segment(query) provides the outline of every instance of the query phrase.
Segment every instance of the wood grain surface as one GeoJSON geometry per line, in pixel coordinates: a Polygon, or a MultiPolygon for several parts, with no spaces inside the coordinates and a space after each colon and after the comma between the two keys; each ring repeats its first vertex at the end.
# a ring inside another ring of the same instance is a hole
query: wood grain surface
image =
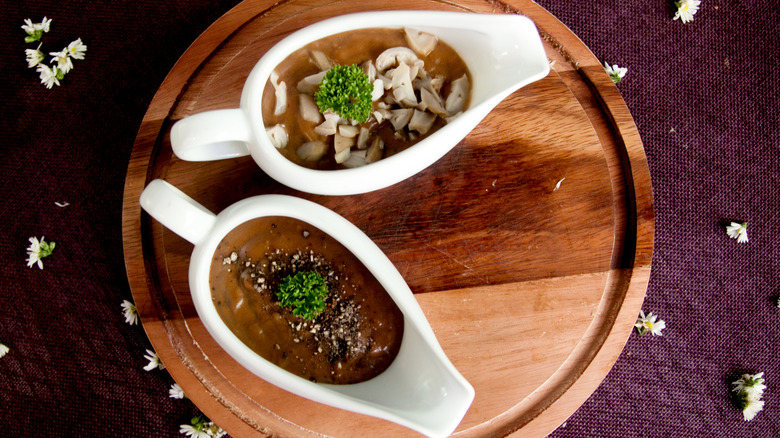
{"type": "Polygon", "coordinates": [[[246,0],[213,24],[185,53],[158,90],[139,130],[128,169],[124,198],[123,231],[125,258],[131,290],[150,341],[176,381],[203,412],[233,436],[416,436],[414,432],[392,423],[332,408],[294,396],[257,378],[233,361],[206,332],[192,305],[186,278],[191,245],[142,213],[137,199],[149,180],[163,177],[215,213],[248,196],[267,193],[283,193],[310,199],[346,217],[373,239],[400,271],[415,294],[448,357],[476,390],[475,401],[454,436],[545,436],[572,414],[598,386],[620,353],[640,309],[649,278],[654,230],[651,183],[642,143],[627,107],[594,55],[563,24],[532,1],[515,0],[505,3],[477,0],[388,2],[344,0],[246,0]],[[519,90],[500,104],[479,126],[447,155],[418,175],[389,188],[363,195],[332,197],[304,194],[277,184],[247,158],[202,163],[184,162],[172,155],[168,135],[173,121],[204,110],[237,107],[244,80],[259,57],[282,37],[310,23],[345,13],[393,8],[524,14],[536,21],[553,69],[545,79],[519,90]]]}

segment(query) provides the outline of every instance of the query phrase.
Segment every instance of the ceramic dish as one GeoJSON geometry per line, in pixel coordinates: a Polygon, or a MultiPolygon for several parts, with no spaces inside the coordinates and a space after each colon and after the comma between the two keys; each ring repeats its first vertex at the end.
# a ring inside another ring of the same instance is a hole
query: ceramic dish
{"type": "Polygon", "coordinates": [[[538,31],[530,19],[519,15],[479,14],[433,11],[387,11],[349,14],[312,24],[286,37],[260,58],[244,84],[239,108],[209,111],[184,118],[174,125],[171,132],[171,142],[174,152],[179,158],[189,161],[206,161],[250,155],[268,175],[285,185],[305,192],[329,195],[345,195],[369,192],[395,184],[425,169],[455,146],[501,101],[519,88],[548,75],[549,65],[538,31]],[[375,27],[396,28],[407,27],[433,34],[451,46],[465,62],[471,74],[472,86],[470,105],[465,111],[443,127],[415,145],[399,153],[362,167],[336,170],[315,170],[294,164],[277,151],[265,131],[262,110],[263,91],[274,68],[291,53],[309,43],[340,32],[375,27]]]}
{"type": "Polygon", "coordinates": [[[400,274],[377,246],[357,228],[345,219],[328,209],[312,202],[290,196],[270,195],[251,197],[231,205],[216,216],[173,186],[160,179],[150,182],[140,197],[141,206],[155,219],[195,245],[189,264],[189,281],[192,298],[201,321],[212,336],[227,353],[253,373],[271,383],[300,396],[325,404],[392,421],[433,437],[450,435],[467,411],[474,397],[474,389],[457,371],[444,354],[420,307],[400,274]],[[315,383],[286,371],[263,358],[239,340],[222,320],[213,303],[209,281],[211,261],[219,243],[234,228],[252,219],[267,216],[291,217],[308,223],[333,237],[354,254],[380,282],[404,315],[404,329],[400,350],[388,369],[372,379],[359,383],[343,385],[332,385],[315,383]]]}

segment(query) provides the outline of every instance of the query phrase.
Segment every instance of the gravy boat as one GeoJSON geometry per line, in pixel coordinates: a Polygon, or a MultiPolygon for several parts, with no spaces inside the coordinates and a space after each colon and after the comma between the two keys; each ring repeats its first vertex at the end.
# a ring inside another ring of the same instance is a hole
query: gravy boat
{"type": "Polygon", "coordinates": [[[237,202],[215,215],[170,184],[160,179],[151,181],[140,197],[141,207],[170,230],[194,244],[189,266],[188,279],[193,301],[199,317],[210,334],[229,355],[251,372],[270,383],[297,395],[328,405],[388,420],[433,437],[448,436],[458,425],[473,401],[474,389],[457,371],[443,352],[423,312],[403,278],[383,252],[359,229],[340,215],[318,204],[298,198],[284,195],[260,195],[237,202]],[[267,216],[282,216],[296,218],[318,228],[336,239],[357,257],[379,281],[404,315],[404,330],[398,355],[384,372],[369,380],[355,384],[337,385],[315,383],[291,373],[266,360],[241,342],[221,319],[212,301],[209,284],[210,264],[218,244],[228,232],[248,220],[267,216]]]}
{"type": "Polygon", "coordinates": [[[174,153],[185,161],[206,161],[251,155],[264,172],[282,184],[304,192],[328,195],[345,195],[363,193],[387,187],[411,176],[426,168],[444,155],[466,136],[498,103],[518,89],[549,74],[549,64],[538,31],[530,19],[521,15],[487,14],[435,11],[383,11],[350,14],[328,19],[308,26],[287,36],[262,56],[250,73],[243,87],[239,108],[208,111],[183,118],[172,126],[171,142],[174,153]],[[277,151],[265,131],[262,112],[262,96],[272,71],[291,53],[309,43],[334,34],[352,30],[377,27],[386,28],[410,28],[433,34],[453,48],[465,62],[471,73],[472,87],[469,107],[452,121],[425,139],[402,152],[362,167],[333,170],[315,170],[294,164],[277,151]]]}

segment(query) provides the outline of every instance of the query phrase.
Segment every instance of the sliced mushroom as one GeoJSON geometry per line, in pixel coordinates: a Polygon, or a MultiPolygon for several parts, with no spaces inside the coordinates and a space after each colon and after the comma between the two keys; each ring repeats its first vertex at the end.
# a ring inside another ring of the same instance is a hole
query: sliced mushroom
{"type": "Polygon", "coordinates": [[[365,74],[367,75],[369,82],[373,82],[376,78],[377,72],[376,68],[374,64],[371,60],[366,60],[361,66],[365,74]]]}
{"type": "Polygon", "coordinates": [[[391,78],[385,75],[378,73],[377,74],[377,80],[381,80],[382,82],[383,87],[385,90],[389,90],[392,86],[392,82],[391,78]]]}
{"type": "Polygon", "coordinates": [[[314,128],[314,131],[318,134],[325,136],[333,135],[337,133],[337,127],[339,119],[336,117],[328,117],[326,114],[324,122],[314,128]]]}
{"type": "Polygon", "coordinates": [[[397,102],[402,103],[407,106],[416,106],[418,102],[413,88],[411,75],[410,74],[410,67],[405,62],[401,62],[397,68],[393,70],[392,82],[393,96],[397,102]]]}
{"type": "Polygon", "coordinates": [[[287,103],[287,93],[286,95],[287,87],[284,81],[279,82],[279,76],[277,72],[273,71],[270,76],[270,81],[275,91],[275,104],[274,115],[280,115],[286,111],[287,103]]]}
{"type": "Polygon", "coordinates": [[[427,110],[437,115],[443,116],[447,115],[441,96],[437,93],[435,94],[426,88],[422,88],[420,93],[421,95],[420,103],[418,108],[423,111],[427,110]]]}
{"type": "Polygon", "coordinates": [[[299,93],[310,94],[312,95],[316,93],[320,83],[328,71],[322,71],[322,72],[308,76],[303,79],[299,81],[296,87],[299,93]]]}
{"type": "Polygon", "coordinates": [[[352,137],[345,137],[337,133],[334,138],[334,147],[336,154],[340,153],[345,149],[351,148],[355,143],[355,139],[352,137]]]}
{"type": "Polygon", "coordinates": [[[266,132],[270,140],[274,146],[278,149],[282,149],[286,147],[288,143],[289,139],[288,133],[283,125],[278,124],[266,129],[266,132]]]}
{"type": "Polygon", "coordinates": [[[296,153],[298,156],[300,158],[307,161],[316,161],[323,157],[327,152],[328,148],[327,144],[321,141],[311,141],[301,145],[297,148],[296,153]]]}
{"type": "Polygon", "coordinates": [[[332,63],[324,52],[318,50],[310,51],[310,58],[315,65],[321,70],[325,70],[326,71],[332,69],[332,63]]]}
{"type": "Polygon", "coordinates": [[[336,162],[340,164],[348,160],[351,154],[351,150],[350,148],[346,148],[340,152],[336,153],[334,158],[336,162]]]}
{"type": "Polygon", "coordinates": [[[427,73],[425,72],[424,65],[424,61],[418,59],[418,60],[409,65],[410,71],[410,78],[413,80],[419,76],[422,77],[427,77],[427,73]]]}
{"type": "Polygon", "coordinates": [[[359,132],[359,128],[357,126],[351,125],[338,125],[338,132],[340,136],[352,138],[357,136],[359,132]]]}
{"type": "Polygon", "coordinates": [[[454,115],[457,113],[462,111],[469,93],[470,84],[467,76],[465,73],[463,76],[457,79],[452,82],[450,92],[445,102],[445,108],[448,115],[454,115]]]}
{"type": "Polygon", "coordinates": [[[437,46],[438,38],[434,35],[414,29],[404,28],[405,37],[408,44],[415,53],[422,57],[427,56],[437,46]]]}
{"type": "Polygon", "coordinates": [[[369,129],[365,127],[361,127],[360,130],[357,140],[357,148],[362,150],[366,148],[369,135],[369,129]]]}
{"type": "Polygon", "coordinates": [[[395,47],[384,50],[376,59],[376,67],[379,72],[383,72],[392,67],[399,64],[400,62],[404,62],[408,64],[411,64],[418,59],[415,53],[410,49],[406,47],[395,47]]]}
{"type": "Polygon", "coordinates": [[[390,111],[391,114],[389,118],[393,126],[396,131],[400,131],[402,129],[408,124],[412,117],[414,110],[410,108],[403,108],[390,111]]]}
{"type": "Polygon", "coordinates": [[[372,101],[376,101],[380,99],[383,95],[385,90],[383,80],[378,78],[379,79],[374,80],[373,84],[372,97],[372,101]]]}
{"type": "Polygon", "coordinates": [[[427,89],[433,93],[439,94],[444,83],[444,78],[440,76],[434,77],[430,77],[426,75],[426,77],[413,80],[413,84],[414,88],[418,90],[427,89]]]}
{"type": "Polygon", "coordinates": [[[311,95],[303,94],[299,94],[299,108],[302,119],[315,123],[321,123],[322,117],[318,107],[314,99],[311,95]]]}
{"type": "Polygon", "coordinates": [[[352,168],[364,166],[369,163],[366,162],[366,150],[361,150],[359,151],[350,151],[350,155],[348,159],[341,164],[348,168],[352,168]]]}
{"type": "Polygon", "coordinates": [[[408,125],[408,129],[411,131],[416,131],[422,134],[427,133],[431,128],[437,116],[434,114],[423,111],[420,111],[415,109],[412,117],[408,125]]]}
{"type": "Polygon", "coordinates": [[[392,114],[390,110],[383,108],[379,108],[372,113],[372,114],[378,123],[382,123],[383,121],[391,118],[392,114]]]}
{"type": "Polygon", "coordinates": [[[372,163],[377,161],[381,159],[383,154],[384,145],[382,141],[379,137],[375,137],[371,145],[366,152],[366,158],[365,156],[366,163],[372,163]]]}

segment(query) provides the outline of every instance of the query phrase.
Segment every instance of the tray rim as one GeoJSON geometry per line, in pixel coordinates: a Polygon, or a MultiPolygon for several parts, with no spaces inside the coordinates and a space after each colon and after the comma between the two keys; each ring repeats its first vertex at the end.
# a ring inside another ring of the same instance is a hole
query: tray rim
{"type": "MultiPolygon", "coordinates": [[[[592,91],[599,109],[609,120],[613,138],[622,148],[609,166],[625,167],[630,177],[626,182],[631,191],[623,195],[628,206],[627,229],[620,230],[621,242],[635,233],[635,250],[630,257],[613,260],[609,275],[612,279],[630,277],[614,319],[588,329],[588,333],[601,332],[603,340],[582,370],[571,369],[579,375],[568,387],[557,393],[543,395],[554,398],[553,402],[543,410],[519,422],[509,418],[502,418],[492,424],[491,432],[506,435],[519,430],[526,437],[532,430],[542,436],[552,431],[584,402],[601,382],[617,359],[631,331],[625,332],[624,325],[633,326],[647,288],[653,248],[654,218],[652,203],[652,188],[644,149],[635,124],[616,86],[612,84],[593,54],[570,30],[542,7],[528,0],[515,0],[505,3],[487,0],[500,13],[517,13],[532,16],[544,41],[552,46],[573,69],[563,69],[566,75],[576,76],[592,91]],[[615,354],[600,354],[607,345],[620,347],[615,354]],[[566,45],[562,44],[560,36],[564,36],[566,45]]],[[[141,297],[139,311],[144,329],[174,378],[188,388],[188,396],[202,411],[224,413],[234,416],[222,426],[241,435],[274,433],[248,419],[239,418],[202,384],[199,376],[194,376],[188,367],[178,361],[164,360],[177,358],[175,340],[159,334],[175,330],[165,316],[158,318],[150,307],[155,305],[136,291],[154,289],[155,268],[145,261],[142,247],[140,254],[129,238],[138,234],[147,239],[142,232],[142,214],[138,201],[141,191],[148,181],[158,137],[188,80],[218,47],[247,21],[278,5],[270,0],[244,0],[218,19],[199,36],[176,63],[156,92],[139,128],[127,172],[123,202],[122,226],[126,269],[134,301],[141,297]],[[146,155],[149,159],[145,165],[136,163],[134,158],[146,155]]],[[[539,387],[555,386],[549,380],[539,387]]],[[[622,228],[623,224],[616,220],[615,227],[622,228]]],[[[512,409],[501,416],[511,417],[512,409]]],[[[546,391],[535,391],[537,397],[546,391]]]]}

